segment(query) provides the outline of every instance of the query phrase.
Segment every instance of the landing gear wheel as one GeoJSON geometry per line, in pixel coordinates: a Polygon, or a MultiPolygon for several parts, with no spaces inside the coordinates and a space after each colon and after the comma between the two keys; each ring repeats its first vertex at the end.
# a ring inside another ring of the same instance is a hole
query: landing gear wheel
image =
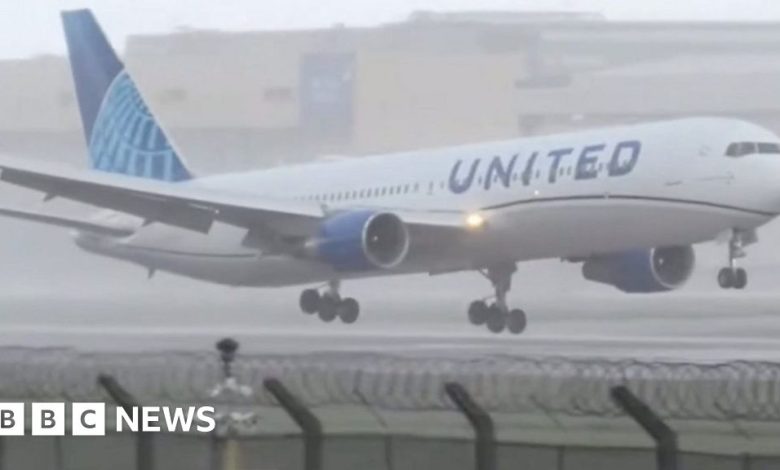
{"type": "Polygon", "coordinates": [[[318,291],[314,289],[305,289],[301,294],[299,302],[300,307],[303,312],[307,314],[312,314],[317,313],[320,302],[320,295],[318,291]]]}
{"type": "Polygon", "coordinates": [[[489,307],[488,311],[488,315],[486,320],[486,324],[489,331],[496,334],[501,333],[505,329],[506,325],[506,315],[503,310],[498,305],[494,304],[489,307]]]}
{"type": "Polygon", "coordinates": [[[319,317],[322,321],[327,323],[333,321],[338,314],[339,301],[328,295],[322,295],[319,304],[318,313],[319,317]]]}
{"type": "Polygon", "coordinates": [[[520,334],[526,329],[526,315],[521,309],[509,309],[507,302],[507,294],[510,290],[512,277],[516,271],[516,266],[514,262],[489,266],[485,269],[478,271],[492,283],[495,294],[493,303],[489,306],[482,300],[473,301],[470,305],[468,311],[468,317],[471,324],[476,325],[485,325],[489,331],[497,334],[507,330],[513,334],[520,334]]]}
{"type": "Polygon", "coordinates": [[[733,280],[733,287],[737,289],[744,289],[746,286],[748,281],[747,272],[742,268],[738,268],[734,271],[733,280]]]}
{"type": "Polygon", "coordinates": [[[478,326],[485,324],[489,314],[487,305],[484,301],[478,300],[471,303],[468,310],[468,317],[471,324],[478,326]]]}
{"type": "Polygon", "coordinates": [[[718,274],[717,279],[720,287],[726,289],[730,288],[743,289],[747,286],[748,278],[747,273],[745,269],[736,267],[737,260],[746,256],[744,249],[745,244],[756,241],[755,233],[749,231],[739,230],[735,228],[731,232],[731,237],[728,244],[728,266],[721,269],[718,274]]]}
{"type": "Polygon", "coordinates": [[[359,304],[355,299],[351,298],[347,298],[342,300],[339,304],[337,309],[338,315],[342,322],[346,324],[351,324],[355,322],[358,318],[360,309],[359,304]]]}
{"type": "Polygon", "coordinates": [[[507,328],[509,332],[516,335],[521,333],[525,330],[527,323],[526,315],[524,311],[519,309],[514,309],[509,312],[507,319],[507,328]]]}
{"type": "Polygon", "coordinates": [[[734,287],[735,283],[735,275],[733,270],[729,268],[722,268],[719,272],[717,278],[718,283],[720,287],[724,289],[728,289],[734,287]]]}

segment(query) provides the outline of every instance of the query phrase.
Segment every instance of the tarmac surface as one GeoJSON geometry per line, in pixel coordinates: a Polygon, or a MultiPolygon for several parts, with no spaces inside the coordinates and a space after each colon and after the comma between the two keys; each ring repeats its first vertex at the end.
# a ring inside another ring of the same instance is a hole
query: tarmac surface
{"type": "MultiPolygon", "coordinates": [[[[610,293],[575,292],[558,295],[539,293],[526,295],[523,305],[529,316],[529,327],[522,335],[494,334],[468,324],[464,310],[470,298],[468,290],[479,296],[479,288],[443,279],[414,278],[356,282],[353,295],[358,295],[364,305],[361,317],[355,325],[321,323],[316,316],[306,316],[297,309],[298,289],[248,290],[202,285],[194,281],[168,279],[152,280],[146,296],[142,287],[89,294],[52,290],[33,293],[18,292],[0,297],[0,346],[51,347],[71,347],[81,350],[124,351],[209,350],[220,337],[231,336],[240,340],[244,351],[259,353],[307,353],[321,351],[361,351],[468,356],[490,354],[693,360],[698,361],[749,360],[780,360],[780,296],[770,292],[679,292],[670,294],[630,296],[610,293]],[[159,284],[177,284],[167,295],[160,295],[159,284]],[[435,288],[425,289],[425,280],[435,288]]],[[[458,280],[482,284],[477,276],[457,275],[458,280]]]]}
{"type": "MultiPolygon", "coordinates": [[[[221,374],[213,343],[228,335],[241,342],[240,376],[258,391],[265,376],[277,376],[317,409],[329,432],[470,437],[472,432],[463,418],[452,411],[441,395],[441,383],[455,375],[485,404],[494,404],[497,430],[502,441],[558,445],[645,448],[652,444],[631,420],[620,418],[608,397],[608,386],[626,381],[658,410],[669,410],[681,435],[681,447],[698,453],[776,455],[776,380],[780,358],[780,265],[771,234],[749,250],[750,286],[744,291],[721,291],[714,286],[724,249],[713,244],[697,247],[698,267],[684,289],[667,294],[629,295],[583,280],[577,266],[553,261],[521,263],[509,301],[527,311],[530,326],[521,336],[497,335],[468,324],[465,311],[469,301],[489,294],[488,283],[476,273],[372,279],[344,283],[342,294],[361,300],[361,317],[355,325],[326,324],[297,310],[300,288],[239,289],[207,284],[160,273],[150,280],[139,267],[81,253],[63,231],[16,222],[0,222],[0,369],[13,380],[0,385],[2,397],[74,397],[89,401],[104,397],[94,382],[96,372],[110,371],[149,403],[167,399],[204,399],[221,374]]],[[[279,409],[263,407],[260,432],[294,433],[298,430],[279,409]]]]}
{"type": "Polygon", "coordinates": [[[551,261],[521,263],[509,301],[527,311],[529,326],[521,336],[490,334],[485,328],[468,325],[465,309],[470,301],[490,294],[489,284],[475,272],[432,277],[425,275],[369,279],[343,283],[342,294],[361,300],[361,315],[356,325],[326,324],[297,310],[299,288],[255,289],[218,286],[161,273],[148,280],[143,268],[83,253],[74,246],[68,231],[0,219],[0,346],[45,347],[70,347],[81,350],[122,351],[211,350],[216,340],[225,336],[237,337],[246,352],[307,353],[322,351],[365,351],[466,356],[486,354],[576,356],[711,361],[738,360],[780,360],[780,253],[774,246],[776,227],[759,234],[762,242],[749,248],[745,264],[751,279],[746,291],[721,291],[713,284],[725,248],[714,244],[697,246],[697,268],[689,283],[678,292],[632,296],[582,279],[578,265],[551,261]]]}

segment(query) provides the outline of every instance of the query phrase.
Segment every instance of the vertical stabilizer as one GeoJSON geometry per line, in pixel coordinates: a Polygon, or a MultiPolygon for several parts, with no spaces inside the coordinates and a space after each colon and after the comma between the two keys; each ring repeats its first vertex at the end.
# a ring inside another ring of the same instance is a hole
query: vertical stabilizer
{"type": "Polygon", "coordinates": [[[61,13],[81,118],[89,152],[91,167],[96,170],[158,180],[175,182],[191,179],[191,174],[146,104],[132,79],[127,72],[89,9],[61,13]]]}

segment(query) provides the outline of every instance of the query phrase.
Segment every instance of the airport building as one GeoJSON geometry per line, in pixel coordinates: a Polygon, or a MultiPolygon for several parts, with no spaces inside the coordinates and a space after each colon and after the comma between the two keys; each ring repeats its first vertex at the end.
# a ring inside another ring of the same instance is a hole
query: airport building
{"type": "MultiPolygon", "coordinates": [[[[673,23],[610,22],[596,14],[483,12],[455,13],[416,12],[403,22],[368,28],[333,27],[319,30],[258,32],[183,30],[169,34],[130,37],[124,48],[126,60],[153,107],[195,166],[205,173],[268,166],[306,160],[447,145],[691,115],[723,115],[743,117],[780,131],[780,29],[777,24],[673,23]]],[[[0,151],[61,159],[82,157],[84,147],[67,63],[63,57],[46,56],[0,63],[0,151]]]]}

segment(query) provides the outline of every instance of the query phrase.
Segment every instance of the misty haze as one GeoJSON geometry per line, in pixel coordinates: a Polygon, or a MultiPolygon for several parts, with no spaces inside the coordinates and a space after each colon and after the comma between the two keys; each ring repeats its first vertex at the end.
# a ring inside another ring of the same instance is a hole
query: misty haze
{"type": "MultiPolygon", "coordinates": [[[[232,430],[218,437],[162,436],[158,459],[168,468],[254,468],[269,455],[274,469],[303,467],[297,432],[266,379],[279,379],[316,411],[338,437],[326,445],[326,468],[473,468],[471,422],[456,414],[457,395],[443,387],[459,381],[493,413],[502,447],[495,468],[622,468],[655,463],[651,442],[615,403],[613,386],[624,385],[685,431],[681,443],[691,468],[706,468],[709,456],[736,467],[739,456],[763,455],[776,466],[779,359],[780,213],[760,198],[772,190],[775,157],[780,162],[780,5],[767,1],[441,1],[353,2],[206,2],[6,0],[0,9],[0,180],[0,283],[0,377],[0,399],[105,400],[116,398],[94,378],[119,377],[148,403],[210,403],[221,384],[242,397],[225,403],[258,413],[241,450],[228,446],[232,430]],[[180,255],[215,234],[237,244],[195,254],[191,265],[177,260],[155,263],[155,252],[180,255]],[[209,259],[260,259],[281,258],[276,268],[223,264],[208,273],[209,259]],[[229,349],[214,355],[214,343],[225,336],[241,343],[234,370],[229,349]],[[107,37],[102,38],[86,11],[71,12],[64,35],[59,11],[90,7],[107,37]],[[706,228],[674,231],[676,224],[719,228],[701,237],[706,228]],[[107,52],[102,41],[113,44],[126,68],[107,52]],[[259,177],[243,195],[241,186],[256,170],[259,177]],[[294,434],[294,448],[273,447],[294,434]],[[507,221],[496,215],[505,209],[519,211],[507,221]],[[663,245],[646,243],[655,228],[663,245]],[[501,251],[516,242],[528,253],[501,251]],[[545,243],[567,248],[551,255],[545,243]],[[359,452],[336,452],[333,442],[359,452]],[[529,196],[511,200],[512,189],[529,196]],[[127,140],[139,147],[118,150],[127,140]]],[[[99,459],[30,439],[13,446],[0,468],[50,468],[57,462],[106,462],[114,445],[129,469],[143,466],[134,442],[115,434],[99,459]]]]}

